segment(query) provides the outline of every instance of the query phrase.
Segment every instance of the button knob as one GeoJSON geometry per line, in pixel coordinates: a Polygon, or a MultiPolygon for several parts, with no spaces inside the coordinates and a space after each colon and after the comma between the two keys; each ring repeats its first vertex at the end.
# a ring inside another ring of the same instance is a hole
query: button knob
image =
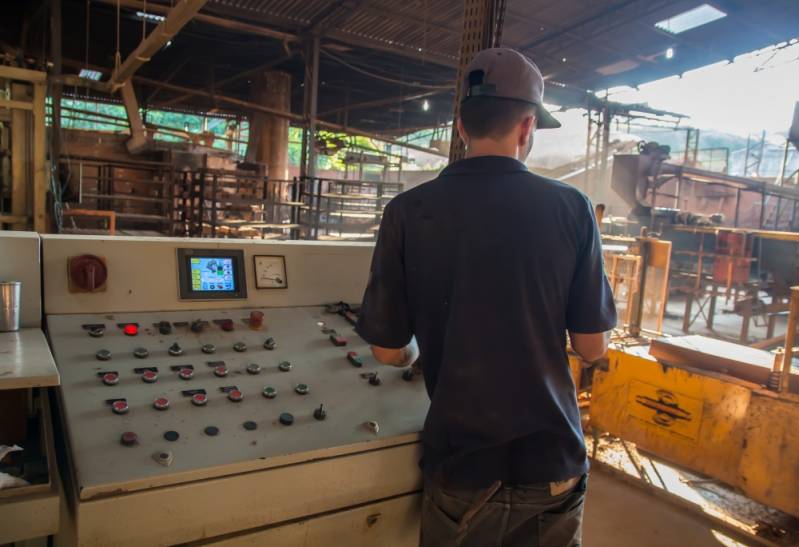
{"type": "Polygon", "coordinates": [[[160,321],[158,324],[158,330],[160,334],[164,335],[168,335],[172,333],[172,329],[171,324],[167,321],[160,321]]]}
{"type": "Polygon", "coordinates": [[[260,373],[262,369],[261,365],[254,363],[250,363],[252,364],[247,365],[246,369],[248,373],[253,375],[258,374],[260,373]]]}
{"type": "Polygon", "coordinates": [[[263,396],[269,399],[275,398],[277,394],[277,390],[273,387],[269,386],[265,386],[262,392],[263,396]]]}
{"type": "Polygon", "coordinates": [[[295,392],[302,395],[305,395],[309,393],[309,386],[303,383],[302,383],[295,385],[295,392]]]}
{"type": "Polygon", "coordinates": [[[274,350],[276,347],[276,343],[274,339],[275,338],[270,337],[265,340],[265,341],[263,345],[264,349],[270,350],[274,350]]]}
{"type": "Polygon", "coordinates": [[[71,292],[93,292],[104,288],[107,280],[108,274],[106,265],[102,258],[88,254],[70,258],[68,262],[68,279],[71,292]]]}
{"type": "Polygon", "coordinates": [[[227,395],[229,400],[233,402],[241,402],[243,399],[243,393],[237,389],[233,389],[229,391],[228,390],[227,395]]]}
{"type": "Polygon", "coordinates": [[[225,365],[221,365],[214,368],[214,374],[218,377],[226,377],[228,374],[228,369],[225,365]]]}
{"type": "Polygon", "coordinates": [[[285,412],[286,413],[281,413],[279,417],[279,422],[284,425],[288,426],[292,425],[294,421],[294,417],[291,413],[285,412]]]}
{"type": "Polygon", "coordinates": [[[238,342],[233,345],[233,349],[237,352],[244,352],[248,349],[247,348],[246,344],[242,342],[238,342]]]}
{"type": "Polygon", "coordinates": [[[262,328],[264,314],[260,311],[255,310],[250,312],[249,321],[249,325],[251,329],[256,330],[262,328]]]}
{"type": "Polygon", "coordinates": [[[102,382],[106,385],[111,386],[119,384],[119,377],[118,373],[114,372],[107,372],[102,375],[102,382]]]}
{"type": "Polygon", "coordinates": [[[169,409],[170,404],[168,399],[164,397],[159,397],[154,400],[153,405],[156,410],[161,410],[161,411],[169,409]]]}
{"type": "Polygon", "coordinates": [[[88,334],[92,337],[98,338],[103,336],[105,332],[105,328],[101,326],[95,326],[88,329],[88,334]]]}
{"type": "Polygon", "coordinates": [[[120,442],[122,445],[130,447],[136,445],[138,442],[138,437],[136,433],[128,431],[123,433],[120,438],[120,442]]]}
{"type": "Polygon", "coordinates": [[[292,369],[292,365],[291,363],[287,361],[282,361],[284,362],[279,363],[278,367],[280,371],[284,372],[288,372],[292,369]]]}
{"type": "Polygon", "coordinates": [[[168,349],[168,353],[173,356],[179,356],[183,354],[183,349],[178,342],[174,342],[168,349]]]}
{"type": "Polygon", "coordinates": [[[194,370],[191,368],[182,368],[179,372],[178,374],[180,378],[184,380],[188,380],[192,378],[194,375],[194,370]]]}
{"type": "Polygon", "coordinates": [[[117,400],[112,403],[112,411],[117,414],[126,414],[129,410],[129,406],[126,400],[117,400]]]}
{"type": "Polygon", "coordinates": [[[211,354],[215,353],[216,349],[215,345],[211,344],[205,344],[201,347],[201,351],[206,354],[211,354]]]}
{"type": "Polygon", "coordinates": [[[96,355],[96,359],[102,361],[107,361],[111,359],[112,355],[110,351],[105,349],[100,349],[102,350],[97,351],[95,355],[96,355]]]}
{"type": "Polygon", "coordinates": [[[146,383],[154,383],[158,380],[158,376],[157,372],[151,370],[147,370],[142,373],[142,380],[146,383]]]}
{"type": "Polygon", "coordinates": [[[207,404],[208,398],[206,394],[201,393],[197,393],[191,396],[191,400],[193,405],[199,406],[203,406],[207,404]]]}
{"type": "Polygon", "coordinates": [[[145,358],[149,356],[149,352],[146,348],[140,347],[141,348],[136,348],[133,352],[134,357],[141,359],[145,358]]]}
{"type": "Polygon", "coordinates": [[[313,415],[315,419],[320,421],[325,419],[327,415],[327,413],[323,405],[320,405],[319,407],[315,409],[313,415]]]}

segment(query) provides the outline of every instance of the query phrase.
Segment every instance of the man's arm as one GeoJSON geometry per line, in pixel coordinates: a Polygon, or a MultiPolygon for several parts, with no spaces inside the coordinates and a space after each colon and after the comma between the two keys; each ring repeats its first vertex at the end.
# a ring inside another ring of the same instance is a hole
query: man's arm
{"type": "Polygon", "coordinates": [[[356,330],[361,337],[371,345],[373,355],[379,362],[395,366],[405,366],[407,361],[418,358],[418,347],[415,343],[406,293],[403,232],[401,226],[401,218],[397,210],[396,203],[393,199],[385,208],[374,252],[369,281],[363,299],[356,330]],[[412,352],[412,346],[416,348],[415,356],[412,352]]]}
{"type": "Polygon", "coordinates": [[[584,197],[582,225],[583,235],[583,243],[573,275],[568,301],[566,326],[569,334],[572,349],[586,361],[592,362],[602,357],[607,349],[610,332],[616,325],[617,318],[612,292],[605,275],[602,254],[602,243],[590,201],[584,197]]]}
{"type": "Polygon", "coordinates": [[[570,331],[569,335],[572,349],[585,361],[590,362],[596,361],[605,355],[607,349],[611,331],[587,334],[585,333],[576,333],[570,331]]]}
{"type": "Polygon", "coordinates": [[[385,348],[378,346],[372,345],[371,348],[372,353],[376,360],[384,364],[399,367],[405,367],[413,364],[419,358],[419,349],[414,335],[409,344],[401,348],[385,348]]]}

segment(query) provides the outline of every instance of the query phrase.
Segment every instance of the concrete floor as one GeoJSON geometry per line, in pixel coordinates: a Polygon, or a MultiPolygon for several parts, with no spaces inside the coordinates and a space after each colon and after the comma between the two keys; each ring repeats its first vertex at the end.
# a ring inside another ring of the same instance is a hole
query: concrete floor
{"type": "Polygon", "coordinates": [[[711,524],[698,516],[677,507],[646,492],[595,469],[591,473],[584,517],[583,547],[633,547],[637,546],[656,547],[685,547],[730,546],[745,545],[731,539],[722,533],[714,531],[711,524]]]}

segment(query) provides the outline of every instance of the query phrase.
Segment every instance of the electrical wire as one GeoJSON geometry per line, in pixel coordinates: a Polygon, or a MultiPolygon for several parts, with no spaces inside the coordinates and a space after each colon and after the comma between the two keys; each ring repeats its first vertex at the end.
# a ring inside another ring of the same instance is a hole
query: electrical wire
{"type": "Polygon", "coordinates": [[[357,67],[351,64],[339,57],[331,53],[325,49],[322,49],[321,52],[328,57],[354,71],[366,76],[379,80],[394,84],[424,89],[437,89],[439,90],[452,89],[455,83],[451,83],[444,85],[434,85],[403,81],[379,75],[357,67]]]}

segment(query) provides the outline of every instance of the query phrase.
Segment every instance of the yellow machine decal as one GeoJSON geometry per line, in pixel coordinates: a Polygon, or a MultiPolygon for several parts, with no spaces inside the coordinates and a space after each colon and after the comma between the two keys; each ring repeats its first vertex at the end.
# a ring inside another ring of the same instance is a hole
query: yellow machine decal
{"type": "Polygon", "coordinates": [[[629,386],[627,407],[630,416],[651,425],[663,428],[674,434],[696,441],[701,423],[702,401],[658,386],[636,380],[631,380],[629,386]]]}

